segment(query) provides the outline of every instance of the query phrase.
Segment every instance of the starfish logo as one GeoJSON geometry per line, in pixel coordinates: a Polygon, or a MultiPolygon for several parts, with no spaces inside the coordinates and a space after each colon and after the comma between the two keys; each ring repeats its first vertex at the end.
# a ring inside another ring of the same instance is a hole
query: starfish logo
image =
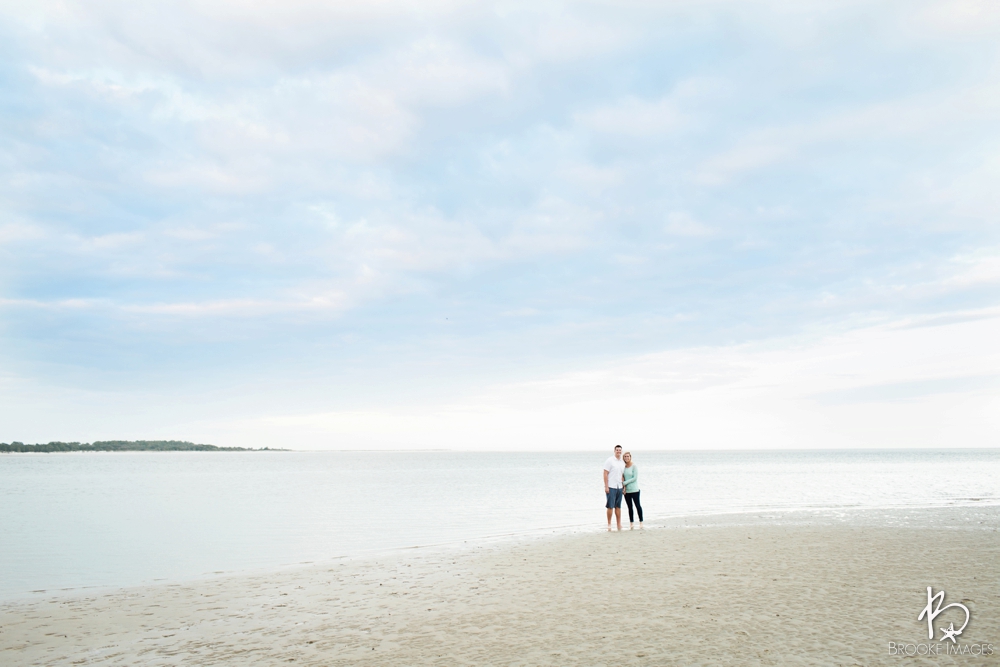
{"type": "Polygon", "coordinates": [[[928,639],[933,639],[935,631],[933,620],[949,608],[955,607],[961,609],[965,615],[965,620],[961,627],[956,630],[952,621],[947,628],[939,628],[942,634],[940,641],[950,640],[957,645],[957,636],[962,634],[969,622],[971,614],[968,608],[960,603],[952,603],[942,607],[945,599],[945,593],[944,589],[934,595],[932,587],[927,587],[927,604],[921,612],[917,620],[923,620],[926,615],[928,630],[928,639]]]}

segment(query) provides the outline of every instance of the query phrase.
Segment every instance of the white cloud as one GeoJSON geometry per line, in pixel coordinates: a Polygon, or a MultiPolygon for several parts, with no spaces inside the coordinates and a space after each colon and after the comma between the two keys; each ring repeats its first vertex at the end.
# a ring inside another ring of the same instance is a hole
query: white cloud
{"type": "Polygon", "coordinates": [[[337,293],[311,295],[307,298],[279,300],[238,299],[191,302],[161,303],[144,305],[128,305],[121,308],[122,312],[136,314],[194,317],[217,316],[248,318],[258,318],[262,316],[301,311],[339,311],[345,308],[347,301],[346,295],[337,293]]]}
{"type": "Polygon", "coordinates": [[[457,106],[483,96],[503,95],[510,92],[512,73],[508,64],[499,59],[487,59],[457,45],[437,38],[422,38],[380,60],[367,64],[359,74],[365,79],[379,81],[407,104],[436,107],[457,106]]]}
{"type": "Polygon", "coordinates": [[[641,34],[641,29],[627,21],[610,21],[606,17],[591,17],[583,16],[556,5],[522,5],[512,11],[500,8],[498,13],[520,28],[517,32],[519,38],[509,57],[514,62],[521,65],[535,61],[562,63],[593,58],[614,52],[626,47],[641,34]]]}
{"type": "Polygon", "coordinates": [[[578,124],[590,131],[623,136],[649,141],[677,131],[685,125],[685,118],[670,97],[650,102],[630,96],[611,106],[605,106],[579,113],[575,119],[578,124]]]}
{"type": "Polygon", "coordinates": [[[143,175],[146,182],[150,185],[162,188],[179,188],[192,189],[205,193],[224,195],[249,195],[267,192],[273,185],[270,174],[264,173],[253,165],[234,160],[225,164],[186,161],[180,164],[147,170],[143,175]]]}
{"type": "Polygon", "coordinates": [[[907,138],[922,146],[930,132],[950,131],[958,123],[983,122],[1000,111],[1000,84],[990,81],[970,86],[965,81],[951,89],[936,90],[932,93],[911,94],[859,104],[850,108],[810,119],[765,126],[753,125],[726,149],[702,160],[695,171],[695,182],[707,185],[725,185],[735,178],[776,165],[807,161],[811,154],[828,147],[856,146],[868,142],[882,142],[907,138]]]}
{"type": "Polygon", "coordinates": [[[667,221],[665,227],[665,231],[671,235],[687,237],[705,237],[714,235],[715,232],[708,226],[694,218],[690,213],[682,211],[675,211],[667,214],[667,221]]]}
{"type": "Polygon", "coordinates": [[[82,238],[81,242],[85,251],[97,251],[101,252],[116,251],[126,248],[133,247],[141,243],[145,240],[145,234],[138,232],[126,232],[122,233],[114,233],[82,238]]]}
{"type": "Polygon", "coordinates": [[[365,410],[263,416],[247,420],[201,422],[204,437],[227,443],[298,443],[313,448],[410,448],[443,447],[461,449],[603,449],[613,443],[627,443],[635,449],[886,447],[993,447],[1000,432],[1000,421],[990,417],[1000,406],[1000,355],[994,342],[1000,338],[1000,313],[989,312],[962,322],[916,327],[893,323],[814,340],[780,340],[724,348],[696,348],[642,356],[582,371],[526,382],[499,385],[453,402],[413,407],[388,405],[365,410]]]}
{"type": "Polygon", "coordinates": [[[39,240],[45,238],[48,234],[47,230],[41,225],[23,222],[11,222],[0,225],[0,244],[13,243],[21,241],[30,241],[39,240]]]}
{"type": "Polygon", "coordinates": [[[755,171],[778,163],[787,161],[795,157],[796,151],[792,141],[783,141],[769,142],[749,140],[721,154],[710,157],[700,165],[694,179],[696,183],[707,185],[725,185],[736,176],[755,171]]]}
{"type": "Polygon", "coordinates": [[[941,0],[926,3],[910,16],[907,22],[914,28],[925,34],[963,40],[976,36],[991,36],[1000,26],[1000,6],[990,0],[941,0]]]}
{"type": "Polygon", "coordinates": [[[976,285],[1000,283],[1000,249],[985,249],[974,254],[959,256],[954,259],[955,264],[962,267],[958,272],[944,280],[944,286],[952,286],[967,287],[976,285]]]}
{"type": "Polygon", "coordinates": [[[105,299],[64,299],[50,300],[15,298],[0,298],[0,307],[30,308],[57,311],[58,310],[87,310],[99,308],[108,308],[109,302],[105,299]]]}
{"type": "Polygon", "coordinates": [[[502,312],[501,315],[505,317],[514,317],[518,318],[523,317],[532,317],[541,313],[536,308],[525,307],[502,312]]]}

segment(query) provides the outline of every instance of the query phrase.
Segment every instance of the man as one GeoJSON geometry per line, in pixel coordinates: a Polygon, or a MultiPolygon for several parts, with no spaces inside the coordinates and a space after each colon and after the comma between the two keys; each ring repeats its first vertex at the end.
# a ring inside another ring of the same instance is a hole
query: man
{"type": "Polygon", "coordinates": [[[612,531],[611,524],[612,512],[616,516],[618,532],[622,530],[621,519],[621,504],[623,496],[623,481],[625,464],[622,458],[622,445],[617,445],[614,449],[614,456],[607,459],[604,465],[603,473],[604,487],[607,499],[606,507],[607,513],[608,531],[612,531]]]}

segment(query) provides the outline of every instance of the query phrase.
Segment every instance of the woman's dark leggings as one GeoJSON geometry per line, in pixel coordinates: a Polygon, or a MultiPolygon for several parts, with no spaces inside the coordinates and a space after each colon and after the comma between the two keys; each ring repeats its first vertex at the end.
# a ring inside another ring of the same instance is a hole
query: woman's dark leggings
{"type": "Polygon", "coordinates": [[[634,502],[640,523],[643,522],[643,511],[640,502],[640,490],[633,493],[625,493],[625,498],[628,508],[630,524],[634,522],[633,511],[633,502],[634,502]]]}

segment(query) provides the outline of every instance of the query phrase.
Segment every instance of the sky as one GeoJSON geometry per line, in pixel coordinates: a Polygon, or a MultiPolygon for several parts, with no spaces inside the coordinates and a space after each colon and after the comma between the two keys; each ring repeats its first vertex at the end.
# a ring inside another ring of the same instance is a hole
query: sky
{"type": "Polygon", "coordinates": [[[619,444],[648,449],[998,447],[1000,439],[1000,4],[990,1],[894,1],[454,2],[8,1],[0,0],[0,442],[181,439],[227,446],[345,449],[600,450],[619,444]]]}

